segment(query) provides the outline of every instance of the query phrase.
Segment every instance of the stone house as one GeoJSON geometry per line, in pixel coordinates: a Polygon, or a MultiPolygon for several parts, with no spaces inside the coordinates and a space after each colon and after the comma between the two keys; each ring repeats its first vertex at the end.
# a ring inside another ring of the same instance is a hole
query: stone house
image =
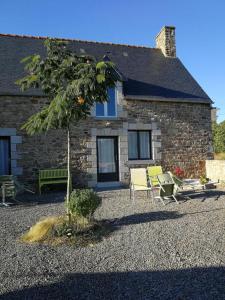
{"type": "MultiPolygon", "coordinates": [[[[179,165],[185,172],[186,176],[198,176],[204,172],[204,160],[212,158],[211,111],[212,101],[186,69],[176,55],[175,28],[166,26],[156,35],[156,48],[75,40],[69,40],[70,47],[77,53],[86,53],[94,56],[99,59],[105,57],[114,62],[124,78],[123,82],[117,84],[116,88],[109,90],[110,102],[103,104],[97,104],[93,109],[92,114],[87,120],[82,122],[72,130],[72,168],[74,185],[105,186],[129,183],[129,168],[160,164],[166,170],[172,170],[179,165]]],[[[47,100],[41,92],[37,90],[21,92],[15,84],[16,80],[24,75],[23,67],[20,63],[21,59],[31,54],[37,53],[44,54],[43,42],[45,38],[1,34],[0,39],[0,174],[13,174],[19,176],[22,180],[33,181],[37,178],[38,170],[46,168],[58,168],[66,166],[66,133],[58,131],[52,131],[46,134],[31,137],[21,130],[21,126],[28,118],[46,104],[47,100]]]]}

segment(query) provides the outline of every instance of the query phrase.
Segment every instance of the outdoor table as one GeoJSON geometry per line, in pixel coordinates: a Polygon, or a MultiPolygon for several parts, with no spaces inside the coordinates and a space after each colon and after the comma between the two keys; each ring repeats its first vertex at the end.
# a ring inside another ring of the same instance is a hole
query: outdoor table
{"type": "Polygon", "coordinates": [[[207,183],[203,184],[201,183],[199,179],[185,179],[181,182],[183,183],[181,187],[182,191],[181,194],[182,194],[183,197],[189,200],[191,200],[191,197],[189,196],[196,196],[197,194],[201,194],[213,188],[215,188],[215,185],[219,183],[218,181],[208,181],[207,183]],[[189,194],[183,194],[182,192],[187,192],[189,194]]]}
{"type": "Polygon", "coordinates": [[[201,183],[199,179],[184,179],[183,182],[183,184],[182,188],[185,189],[189,189],[194,190],[201,189],[203,190],[210,189],[210,187],[214,186],[219,183],[217,182],[219,181],[211,181],[211,180],[204,184],[201,183]]]}

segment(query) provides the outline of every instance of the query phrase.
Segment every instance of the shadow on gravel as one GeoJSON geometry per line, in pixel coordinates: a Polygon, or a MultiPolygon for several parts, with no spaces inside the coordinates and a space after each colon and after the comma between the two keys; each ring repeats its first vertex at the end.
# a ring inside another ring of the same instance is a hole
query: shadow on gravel
{"type": "MultiPolygon", "coordinates": [[[[197,268],[163,271],[148,271],[100,273],[88,273],[90,274],[77,273],[69,274],[62,277],[60,281],[50,284],[28,287],[21,290],[16,290],[1,296],[1,300],[15,300],[30,299],[34,300],[49,299],[80,299],[78,300],[87,299],[93,300],[116,299],[178,299],[204,300],[217,299],[225,299],[225,267],[210,267],[208,268],[197,268]]],[[[54,279],[54,274],[51,274],[53,281],[54,279]]]]}
{"type": "Polygon", "coordinates": [[[118,226],[123,226],[135,224],[147,223],[155,221],[159,221],[175,219],[179,218],[183,216],[183,214],[180,214],[175,211],[158,211],[154,212],[142,213],[131,215],[125,216],[121,218],[117,219],[111,220],[112,224],[118,226]]]}
{"type": "MultiPolygon", "coordinates": [[[[14,202],[13,204],[17,206],[21,205],[24,206],[37,205],[52,204],[63,203],[66,194],[62,191],[53,192],[51,191],[47,191],[41,195],[37,194],[23,193],[25,194],[18,195],[15,202],[11,199],[10,198],[10,202],[14,202]]],[[[216,190],[208,190],[192,193],[190,197],[193,200],[195,200],[203,202],[209,198],[213,201],[213,200],[216,201],[225,196],[225,191],[223,191],[215,189],[216,190]]],[[[108,189],[109,192],[113,193],[114,190],[123,190],[120,188],[113,188],[110,190],[108,189]]],[[[185,197],[180,196],[180,203],[188,201],[183,198],[185,197]]],[[[173,203],[174,203],[173,199],[166,204],[173,203]]],[[[188,195],[191,193],[187,193],[183,192],[183,195],[188,195]]],[[[108,199],[109,194],[103,197],[108,199]]],[[[129,192],[128,190],[124,188],[124,190],[127,190],[129,192]]]]}
{"type": "Polygon", "coordinates": [[[218,190],[214,189],[216,190],[210,190],[205,192],[203,199],[200,201],[204,202],[204,201],[208,199],[206,198],[214,198],[211,200],[217,201],[221,198],[219,197],[224,197],[225,195],[225,191],[218,190]]]}
{"type": "Polygon", "coordinates": [[[203,202],[208,199],[212,200],[217,201],[221,198],[219,197],[224,197],[225,195],[225,191],[215,189],[213,190],[202,190],[194,192],[184,192],[181,194],[188,196],[193,200],[195,200],[203,202]]]}
{"type": "Polygon", "coordinates": [[[214,211],[218,211],[223,210],[225,209],[225,207],[223,208],[218,208],[209,210],[205,210],[188,213],[185,213],[185,215],[192,215],[196,214],[209,213],[214,211]]]}
{"type": "Polygon", "coordinates": [[[14,204],[17,206],[29,206],[36,205],[51,204],[55,204],[64,202],[65,194],[66,196],[65,192],[50,192],[52,193],[41,194],[43,195],[36,194],[32,194],[26,193],[18,195],[17,194],[16,201],[12,201],[14,200],[10,199],[10,202],[16,202],[12,204],[14,204]]]}

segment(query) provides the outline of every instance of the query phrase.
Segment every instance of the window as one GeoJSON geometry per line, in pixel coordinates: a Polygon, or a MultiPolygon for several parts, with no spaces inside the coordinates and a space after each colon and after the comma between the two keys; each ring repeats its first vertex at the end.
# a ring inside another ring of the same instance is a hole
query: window
{"type": "Polygon", "coordinates": [[[108,98],[109,98],[108,102],[102,103],[96,103],[96,116],[99,117],[115,117],[116,115],[116,93],[115,88],[111,88],[109,89],[108,90],[108,98]]]}
{"type": "Polygon", "coordinates": [[[8,137],[4,137],[0,136],[0,175],[9,175],[10,173],[10,138],[8,137]]]}
{"type": "Polygon", "coordinates": [[[151,159],[151,131],[143,131],[131,130],[133,131],[128,131],[128,156],[129,160],[144,160],[151,159]]]}

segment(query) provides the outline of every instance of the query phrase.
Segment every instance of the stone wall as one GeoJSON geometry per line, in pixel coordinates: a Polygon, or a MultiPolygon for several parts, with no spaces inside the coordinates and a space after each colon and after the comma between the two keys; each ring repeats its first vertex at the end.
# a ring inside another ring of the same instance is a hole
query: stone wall
{"type": "MultiPolygon", "coordinates": [[[[73,126],[71,140],[72,168],[74,185],[96,185],[96,175],[97,171],[96,158],[96,135],[117,135],[119,138],[120,181],[126,183],[129,181],[129,167],[135,167],[146,166],[150,164],[161,164],[165,170],[173,170],[174,166],[179,166],[185,170],[186,176],[198,176],[205,171],[202,162],[207,159],[212,159],[210,109],[209,105],[199,104],[194,104],[159,102],[153,102],[138,100],[124,100],[122,97],[122,91],[120,88],[118,99],[118,106],[119,116],[115,119],[105,119],[91,117],[87,120],[82,122],[77,126],[73,126]],[[128,161],[128,154],[127,131],[130,129],[147,130],[152,130],[152,135],[153,159],[146,161],[128,161]]],[[[0,128],[15,129],[20,141],[16,146],[16,166],[21,172],[21,178],[27,181],[36,181],[37,177],[37,173],[39,169],[48,168],[66,167],[66,132],[60,131],[52,131],[48,133],[31,137],[26,135],[25,132],[20,129],[23,123],[33,114],[46,104],[46,100],[38,97],[22,97],[0,96],[0,128]]]]}
{"type": "Polygon", "coordinates": [[[215,181],[225,182],[225,160],[207,160],[206,163],[206,176],[212,180],[215,181]]]}
{"type": "Polygon", "coordinates": [[[161,162],[164,170],[173,170],[175,166],[181,167],[185,172],[185,176],[190,177],[196,177],[205,172],[204,160],[209,159],[213,159],[212,150],[211,115],[211,111],[209,105],[201,104],[194,104],[167,102],[132,101],[128,99],[127,103],[128,117],[128,122],[135,120],[145,122],[152,122],[156,123],[158,127],[157,129],[161,131],[160,143],[161,147],[161,162]]]}
{"type": "Polygon", "coordinates": [[[33,181],[36,177],[38,169],[46,167],[53,164],[64,165],[65,161],[59,152],[60,147],[64,147],[63,136],[60,132],[54,132],[44,135],[29,137],[25,132],[21,130],[21,127],[30,116],[41,109],[46,103],[45,99],[34,97],[23,97],[1,96],[0,99],[0,132],[7,136],[7,132],[4,133],[4,129],[10,130],[20,138],[20,142],[16,145],[11,144],[11,156],[12,154],[12,150],[15,150],[16,160],[16,164],[17,170],[21,170],[20,174],[16,174],[11,170],[13,174],[20,175],[22,179],[26,179],[28,181],[33,181]]]}

